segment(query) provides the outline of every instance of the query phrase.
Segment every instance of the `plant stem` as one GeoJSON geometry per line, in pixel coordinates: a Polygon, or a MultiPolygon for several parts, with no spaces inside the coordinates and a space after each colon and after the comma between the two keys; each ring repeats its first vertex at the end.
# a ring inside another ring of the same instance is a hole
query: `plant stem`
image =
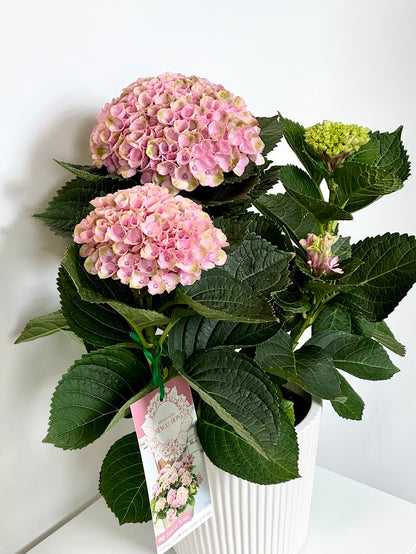
{"type": "Polygon", "coordinates": [[[174,320],[169,323],[163,332],[159,340],[159,344],[162,345],[166,339],[170,331],[179,320],[174,320]]]}
{"type": "Polygon", "coordinates": [[[142,343],[143,347],[150,349],[153,345],[153,344],[146,341],[143,334],[140,330],[135,330],[136,333],[142,343]]]}
{"type": "Polygon", "coordinates": [[[310,313],[307,313],[301,325],[294,328],[292,338],[293,346],[293,350],[295,349],[299,341],[305,330],[311,326],[324,308],[327,302],[334,297],[338,293],[329,293],[319,301],[315,305],[311,310],[310,313]]]}

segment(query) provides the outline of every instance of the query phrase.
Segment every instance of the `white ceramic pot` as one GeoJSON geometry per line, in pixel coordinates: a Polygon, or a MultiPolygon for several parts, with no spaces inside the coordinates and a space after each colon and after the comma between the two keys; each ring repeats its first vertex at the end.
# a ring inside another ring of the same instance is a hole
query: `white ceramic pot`
{"type": "Polygon", "coordinates": [[[296,428],[299,445],[299,470],[301,477],[283,484],[271,485],[259,485],[244,480],[215,467],[206,456],[207,469],[214,509],[214,516],[174,547],[176,554],[298,554],[306,540],[312,494],[317,447],[322,407],[322,402],[313,400],[306,418],[296,428]]]}

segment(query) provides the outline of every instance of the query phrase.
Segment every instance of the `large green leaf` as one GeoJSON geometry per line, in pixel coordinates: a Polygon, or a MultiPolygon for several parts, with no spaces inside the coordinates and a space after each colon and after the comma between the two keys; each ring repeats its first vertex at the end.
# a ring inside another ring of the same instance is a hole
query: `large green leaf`
{"type": "Polygon", "coordinates": [[[262,215],[258,213],[251,213],[252,217],[247,229],[246,233],[250,232],[264,239],[281,250],[291,250],[292,248],[290,241],[282,232],[281,227],[274,222],[271,218],[262,215]]]}
{"type": "Polygon", "coordinates": [[[337,241],[332,245],[331,252],[333,256],[338,256],[340,260],[345,260],[350,259],[352,254],[350,242],[350,237],[346,236],[339,236],[337,241]]]}
{"type": "Polygon", "coordinates": [[[376,323],[372,335],[372,337],[376,340],[381,344],[396,354],[401,356],[405,356],[406,350],[405,346],[398,341],[397,340],[392,332],[384,321],[376,323]]]}
{"type": "Polygon", "coordinates": [[[385,132],[386,133],[374,132],[370,133],[370,141],[360,148],[356,154],[348,158],[345,163],[365,163],[389,170],[394,171],[402,182],[406,180],[410,173],[410,165],[407,153],[401,140],[402,126],[391,133],[385,132]]]}
{"type": "Polygon", "coordinates": [[[369,338],[340,331],[324,331],[314,336],[305,344],[322,347],[326,353],[332,357],[336,367],[349,373],[359,378],[371,380],[382,380],[391,378],[399,370],[390,360],[386,352],[379,343],[369,338]]]}
{"type": "Polygon", "coordinates": [[[280,194],[270,195],[263,195],[254,202],[255,207],[263,214],[277,223],[289,232],[290,236],[298,240],[306,237],[308,233],[312,233],[319,234],[320,230],[317,224],[310,214],[300,207],[296,201],[292,199],[288,193],[280,194]]]}
{"type": "Polygon", "coordinates": [[[66,183],[56,194],[56,195],[49,203],[44,212],[34,215],[39,218],[56,234],[65,237],[72,237],[75,226],[94,208],[89,202],[99,196],[107,195],[107,193],[114,192],[120,188],[120,183],[111,179],[89,180],[78,177],[66,183]]]}
{"type": "Polygon", "coordinates": [[[99,489],[108,506],[118,519],[120,524],[129,523],[139,523],[151,520],[151,512],[144,471],[136,435],[134,432],[118,440],[109,450],[104,460],[101,468],[99,489]]]}
{"type": "Polygon", "coordinates": [[[246,480],[264,485],[283,482],[298,477],[297,463],[298,449],[295,430],[286,417],[281,413],[278,441],[277,458],[272,461],[266,459],[234,430],[232,426],[223,421],[211,406],[205,406],[202,413],[197,422],[197,430],[204,451],[214,464],[224,470],[246,480]]]}
{"type": "Polygon", "coordinates": [[[368,320],[358,313],[351,313],[344,309],[338,304],[333,305],[328,305],[324,308],[316,319],[312,326],[314,335],[318,334],[324,331],[337,330],[364,336],[368,338],[372,338],[398,355],[405,356],[405,346],[398,341],[394,336],[392,332],[384,321],[380,322],[373,322],[368,320]]]}
{"type": "Polygon", "coordinates": [[[263,239],[251,233],[246,236],[242,244],[229,255],[223,269],[237,280],[246,284],[257,293],[266,293],[272,291],[285,289],[290,284],[289,271],[289,264],[293,257],[293,253],[285,252],[280,250],[263,239]]]}
{"type": "Polygon", "coordinates": [[[364,409],[364,403],[360,396],[356,393],[343,376],[339,373],[338,375],[341,386],[341,397],[331,400],[332,405],[337,414],[346,419],[361,420],[364,409]]]}
{"type": "Polygon", "coordinates": [[[403,186],[402,182],[393,170],[380,167],[357,163],[345,163],[337,168],[334,172],[333,176],[335,181],[338,186],[335,201],[339,206],[345,206],[345,209],[352,212],[362,208],[372,202],[380,196],[394,192],[398,190],[403,186]]]}
{"type": "Polygon", "coordinates": [[[254,218],[255,214],[251,213],[245,213],[241,215],[233,217],[223,217],[223,216],[216,218],[213,222],[214,226],[222,230],[226,235],[229,246],[225,248],[228,254],[235,250],[242,242],[252,221],[254,218]]]}
{"type": "Polygon", "coordinates": [[[313,218],[320,224],[324,224],[332,220],[351,220],[353,215],[334,204],[326,202],[323,198],[319,188],[303,170],[293,165],[288,165],[280,168],[280,180],[288,193],[299,205],[304,210],[310,213],[313,218]]]}
{"type": "Polygon", "coordinates": [[[62,312],[69,328],[73,332],[80,338],[88,344],[99,347],[110,345],[128,340],[131,329],[126,320],[121,316],[112,308],[105,304],[95,304],[82,300],[72,280],[65,269],[61,266],[59,270],[57,284],[60,296],[62,312]]]}
{"type": "Polygon", "coordinates": [[[351,324],[351,318],[349,313],[336,306],[330,305],[326,305],[315,320],[312,327],[314,336],[324,331],[338,330],[340,331],[351,332],[352,327],[351,324]]]}
{"type": "Polygon", "coordinates": [[[276,335],[257,347],[255,360],[264,370],[293,382],[312,394],[324,398],[337,398],[340,394],[340,386],[338,377],[331,358],[323,349],[309,346],[305,346],[294,352],[291,337],[281,329],[276,335]]]}
{"type": "Polygon", "coordinates": [[[379,321],[385,319],[393,310],[410,289],[416,280],[416,242],[413,236],[386,233],[381,236],[369,237],[352,246],[353,256],[363,261],[362,265],[352,274],[343,279],[343,284],[355,286],[354,290],[343,294],[338,297],[339,302],[361,313],[369,319],[379,321]]]}
{"type": "Polygon", "coordinates": [[[86,302],[106,304],[112,308],[122,316],[131,326],[137,332],[144,328],[151,326],[161,326],[170,322],[169,318],[156,311],[132,307],[134,299],[131,289],[127,286],[118,281],[110,279],[100,279],[96,275],[92,275],[84,269],[82,260],[79,255],[77,246],[73,245],[66,250],[64,259],[61,264],[66,270],[70,276],[82,300],[86,302]]]}
{"type": "Polygon", "coordinates": [[[260,136],[265,145],[262,154],[266,155],[275,148],[275,146],[279,143],[283,136],[283,126],[276,115],[270,117],[257,117],[257,120],[261,129],[260,136]]]}
{"type": "Polygon", "coordinates": [[[28,322],[19,337],[15,340],[15,344],[30,341],[42,337],[48,336],[68,327],[65,317],[63,315],[61,310],[59,310],[48,314],[34,318],[28,322]]]}
{"type": "Polygon", "coordinates": [[[275,321],[276,319],[271,306],[264,296],[259,295],[246,284],[241,282],[222,269],[216,268],[204,273],[200,280],[191,285],[179,288],[177,294],[178,300],[187,304],[198,313],[209,318],[252,323],[259,323],[267,321],[275,321]]]}
{"type": "Polygon", "coordinates": [[[66,374],[64,374],[56,389],[52,398],[48,433],[44,441],[65,449],[78,449],[90,444],[103,434],[113,417],[124,404],[147,384],[150,376],[149,369],[142,360],[127,350],[119,347],[108,347],[84,355],[72,365],[66,374]]]}
{"type": "Polygon", "coordinates": [[[251,359],[240,353],[232,350],[216,349],[207,349],[190,356],[182,367],[174,356],[175,367],[198,393],[204,401],[215,409],[219,416],[231,426],[246,441],[263,456],[273,460],[278,456],[278,430],[280,419],[279,404],[278,399],[271,383],[263,372],[255,365],[251,359]]]}
{"type": "Polygon", "coordinates": [[[303,126],[298,123],[282,117],[279,118],[284,128],[284,136],[289,145],[305,168],[315,183],[319,185],[323,178],[328,176],[329,172],[323,160],[310,150],[305,141],[305,130],[303,126]]]}
{"type": "Polygon", "coordinates": [[[181,351],[187,357],[197,351],[212,347],[243,348],[256,345],[266,340],[276,333],[279,328],[279,324],[275,322],[259,323],[255,323],[251,324],[236,322],[216,320],[205,318],[199,315],[195,315],[190,317],[181,319],[173,328],[169,334],[167,343],[169,351],[172,356],[175,351],[181,351]]]}

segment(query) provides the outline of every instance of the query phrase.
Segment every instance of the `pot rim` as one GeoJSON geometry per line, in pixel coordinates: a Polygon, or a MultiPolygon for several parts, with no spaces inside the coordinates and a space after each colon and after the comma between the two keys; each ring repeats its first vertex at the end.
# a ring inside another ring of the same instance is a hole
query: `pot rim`
{"type": "Polygon", "coordinates": [[[312,424],[316,417],[320,417],[322,410],[322,400],[318,398],[311,396],[311,405],[309,410],[305,418],[297,425],[295,427],[297,434],[302,433],[312,424]]]}

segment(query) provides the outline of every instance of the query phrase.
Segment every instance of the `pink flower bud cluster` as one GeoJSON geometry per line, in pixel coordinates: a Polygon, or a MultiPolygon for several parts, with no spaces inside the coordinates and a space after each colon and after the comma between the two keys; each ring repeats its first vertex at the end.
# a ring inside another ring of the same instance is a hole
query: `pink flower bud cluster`
{"type": "Polygon", "coordinates": [[[158,294],[171,291],[179,284],[190,285],[200,278],[202,270],[206,270],[225,263],[227,254],[221,248],[228,245],[226,237],[222,231],[214,227],[210,218],[199,205],[188,199],[170,194],[167,188],[150,183],[96,198],[90,203],[96,208],[75,227],[73,236],[76,243],[81,244],[80,255],[86,259],[84,264],[87,271],[100,277],[117,279],[133,288],[140,289],[147,286],[149,294],[158,294]]]}
{"type": "Polygon", "coordinates": [[[331,250],[333,244],[340,238],[327,232],[324,236],[317,236],[311,233],[309,233],[306,240],[301,238],[300,242],[301,246],[307,251],[307,260],[313,274],[319,277],[324,276],[331,272],[340,274],[344,273],[342,269],[338,267],[339,258],[336,256],[332,257],[331,250]]]}
{"type": "Polygon", "coordinates": [[[214,187],[224,181],[223,173],[232,171],[240,176],[250,160],[259,165],[265,163],[261,153],[265,145],[259,137],[260,129],[257,121],[247,109],[243,99],[235,96],[221,86],[195,76],[188,77],[178,74],[167,73],[153,78],[139,79],[127,87],[118,98],[105,105],[92,132],[90,139],[90,149],[95,167],[105,166],[110,173],[117,173],[125,178],[132,177],[138,171],[142,172],[141,183],[151,182],[190,191],[200,185],[214,187]]]}

